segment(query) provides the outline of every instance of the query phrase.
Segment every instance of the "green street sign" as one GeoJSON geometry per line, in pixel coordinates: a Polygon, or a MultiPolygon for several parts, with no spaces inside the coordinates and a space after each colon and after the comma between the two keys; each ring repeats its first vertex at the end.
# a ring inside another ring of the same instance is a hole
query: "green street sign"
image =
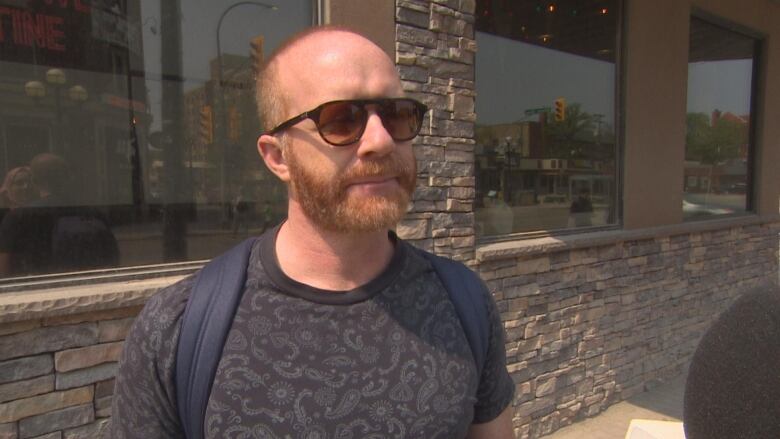
{"type": "Polygon", "coordinates": [[[551,107],[541,107],[537,108],[527,109],[524,112],[526,116],[529,116],[542,113],[547,113],[551,111],[551,107]]]}

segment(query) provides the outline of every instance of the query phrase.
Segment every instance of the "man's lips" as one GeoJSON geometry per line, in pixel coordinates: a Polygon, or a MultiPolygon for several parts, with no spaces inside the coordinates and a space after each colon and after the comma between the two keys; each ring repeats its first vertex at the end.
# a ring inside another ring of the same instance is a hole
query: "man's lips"
{"type": "Polygon", "coordinates": [[[348,183],[347,187],[372,189],[373,188],[380,188],[391,185],[398,185],[398,180],[397,176],[374,176],[372,177],[365,177],[353,180],[348,183]]]}
{"type": "Polygon", "coordinates": [[[397,176],[393,175],[384,175],[382,176],[370,176],[357,178],[352,180],[348,183],[349,185],[370,184],[378,184],[387,182],[393,180],[397,180],[397,176]]]}

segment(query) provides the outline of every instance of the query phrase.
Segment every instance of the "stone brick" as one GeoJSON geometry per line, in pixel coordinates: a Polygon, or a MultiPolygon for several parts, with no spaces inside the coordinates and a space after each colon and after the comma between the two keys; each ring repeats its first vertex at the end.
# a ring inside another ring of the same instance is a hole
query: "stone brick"
{"type": "Polygon", "coordinates": [[[0,362],[0,384],[9,382],[22,380],[51,373],[54,371],[52,355],[48,354],[44,354],[32,357],[26,357],[8,361],[0,362]]]}
{"type": "Polygon", "coordinates": [[[114,391],[115,383],[115,379],[112,379],[104,381],[98,382],[95,387],[95,398],[101,398],[107,396],[113,395],[114,391]]]}
{"type": "Polygon", "coordinates": [[[44,327],[21,333],[0,337],[0,360],[32,355],[47,352],[59,351],[65,349],[90,345],[97,343],[97,325],[93,323],[83,323],[83,324],[49,327],[44,327]]]}
{"type": "Polygon", "coordinates": [[[18,425],[14,422],[10,423],[0,424],[0,439],[18,439],[17,430],[18,425]]]}
{"type": "Polygon", "coordinates": [[[451,244],[453,248],[473,247],[475,243],[475,236],[464,236],[462,237],[451,237],[451,244]]]}
{"type": "Polygon", "coordinates": [[[414,196],[414,200],[423,200],[436,201],[444,199],[445,189],[437,187],[422,186],[418,186],[415,191],[414,196]]]}
{"type": "Polygon", "coordinates": [[[473,177],[467,177],[461,176],[459,177],[454,177],[451,184],[454,186],[474,187],[475,183],[475,178],[473,177]]]}
{"type": "MultiPolygon", "coordinates": [[[[444,148],[439,146],[418,145],[414,147],[414,152],[416,160],[433,161],[444,161],[444,148]]],[[[429,186],[448,186],[444,184],[431,184],[429,181],[429,186]]],[[[430,177],[433,178],[439,178],[437,177],[430,177]]]]}
{"type": "Polygon", "coordinates": [[[18,381],[0,385],[0,403],[50,392],[54,390],[54,375],[47,375],[27,380],[18,381]]]}
{"type": "Polygon", "coordinates": [[[427,29],[429,25],[429,15],[428,13],[410,9],[402,7],[399,7],[396,16],[399,23],[407,24],[425,29],[427,29]]]}
{"type": "Polygon", "coordinates": [[[113,396],[108,396],[101,398],[96,398],[95,403],[95,412],[97,418],[110,416],[111,412],[111,407],[113,399],[113,396]]]}
{"type": "MultiPolygon", "coordinates": [[[[448,58],[455,61],[465,64],[474,65],[475,55],[473,51],[458,47],[457,48],[451,47],[449,50],[449,54],[448,58]]],[[[467,113],[459,113],[462,114],[469,114],[467,113]]],[[[468,27],[469,25],[465,25],[468,27]]]]}
{"type": "Polygon", "coordinates": [[[464,20],[455,18],[455,17],[436,13],[432,13],[430,17],[430,29],[434,31],[441,32],[452,35],[457,36],[461,35],[466,37],[466,30],[469,24],[464,20]]]}
{"type": "Polygon", "coordinates": [[[406,80],[424,83],[428,82],[429,74],[428,69],[417,66],[413,66],[403,65],[399,67],[399,73],[402,80],[406,80]]]}
{"type": "Polygon", "coordinates": [[[472,152],[462,151],[454,151],[447,148],[445,151],[445,159],[447,162],[474,163],[474,155],[472,152]]]}
{"type": "Polygon", "coordinates": [[[452,15],[456,14],[455,8],[457,8],[459,1],[457,0],[433,0],[432,9],[438,12],[443,13],[447,13],[452,15]],[[442,7],[442,5],[447,7],[448,8],[442,7]]]}
{"type": "MultiPolygon", "coordinates": [[[[473,137],[474,133],[474,123],[469,122],[443,120],[438,123],[437,132],[447,136],[469,138],[473,137]]],[[[464,176],[464,173],[459,175],[464,176]]]]}
{"type": "Polygon", "coordinates": [[[25,320],[27,321],[9,322],[0,324],[0,336],[13,334],[30,330],[41,326],[41,320],[25,320]]]}
{"type": "Polygon", "coordinates": [[[415,64],[417,57],[415,54],[397,52],[396,57],[396,63],[400,66],[410,66],[415,64]]]}
{"type": "Polygon", "coordinates": [[[537,398],[528,402],[519,405],[515,410],[515,415],[517,416],[526,417],[555,408],[555,399],[551,397],[544,397],[542,398],[537,398]]]}
{"type": "Polygon", "coordinates": [[[475,189],[470,187],[450,187],[447,191],[447,196],[451,198],[470,200],[473,200],[475,195],[475,189]]]}
{"type": "Polygon", "coordinates": [[[117,362],[121,354],[123,342],[114,342],[94,345],[81,348],[71,349],[55,353],[54,359],[55,367],[58,372],[68,372],[73,370],[85,368],[108,362],[117,362]]]}
{"type": "Polygon", "coordinates": [[[63,439],[92,439],[103,438],[108,431],[109,423],[109,419],[101,419],[94,422],[77,428],[66,430],[63,435],[63,439]]]}
{"type": "Polygon", "coordinates": [[[118,363],[107,363],[84,369],[79,369],[74,371],[56,374],[56,389],[61,390],[68,389],[98,382],[110,379],[116,376],[116,372],[118,363]]]}
{"type": "Polygon", "coordinates": [[[446,211],[451,212],[468,212],[472,211],[472,202],[470,201],[465,202],[460,200],[452,199],[448,199],[446,202],[446,211]]]}
{"type": "Polygon", "coordinates": [[[54,411],[24,419],[19,422],[19,433],[20,439],[32,437],[55,431],[62,430],[87,424],[94,421],[94,410],[92,404],[85,404],[54,411]]]}
{"type": "Polygon", "coordinates": [[[451,94],[449,97],[448,109],[456,115],[460,115],[473,114],[475,111],[475,102],[474,98],[470,96],[466,96],[458,94],[451,94]]]}
{"type": "MultiPolygon", "coordinates": [[[[471,65],[453,61],[445,61],[443,60],[432,65],[431,71],[431,75],[442,78],[453,78],[469,80],[473,80],[474,76],[474,67],[471,65]]],[[[462,136],[466,138],[471,136],[462,136]]]]}
{"type": "Polygon", "coordinates": [[[143,305],[134,306],[110,310],[98,311],[93,311],[77,314],[51,317],[43,320],[43,326],[57,326],[68,325],[87,322],[94,322],[98,321],[119,319],[137,316],[143,307],[143,305]]]}
{"type": "Polygon", "coordinates": [[[98,322],[98,338],[100,343],[124,340],[132,325],[136,317],[130,317],[130,318],[102,321],[98,322]]]}
{"type": "Polygon", "coordinates": [[[476,5],[476,0],[460,0],[459,10],[463,12],[464,13],[470,14],[474,14],[475,13],[476,5]]]}
{"type": "Polygon", "coordinates": [[[425,220],[403,220],[398,225],[396,231],[401,238],[406,239],[422,239],[427,238],[429,221],[425,220]]]}
{"type": "Polygon", "coordinates": [[[518,266],[519,274],[523,274],[542,273],[549,271],[551,266],[551,262],[550,257],[545,257],[543,256],[538,258],[522,260],[518,262],[518,266]]]}
{"type": "Polygon", "coordinates": [[[430,9],[430,2],[427,0],[397,0],[397,6],[406,8],[422,12],[428,13],[430,9]]]}
{"type": "Polygon", "coordinates": [[[38,415],[68,407],[88,403],[92,401],[94,394],[92,385],[81,388],[50,393],[0,404],[0,423],[13,422],[25,418],[38,415]]]}
{"type": "Polygon", "coordinates": [[[421,29],[401,24],[396,24],[396,34],[398,42],[406,43],[411,45],[431,48],[435,48],[437,39],[435,33],[425,29],[421,29]]]}
{"type": "Polygon", "coordinates": [[[540,379],[537,379],[535,396],[538,397],[549,395],[555,392],[557,384],[557,377],[550,377],[544,380],[540,379]]]}

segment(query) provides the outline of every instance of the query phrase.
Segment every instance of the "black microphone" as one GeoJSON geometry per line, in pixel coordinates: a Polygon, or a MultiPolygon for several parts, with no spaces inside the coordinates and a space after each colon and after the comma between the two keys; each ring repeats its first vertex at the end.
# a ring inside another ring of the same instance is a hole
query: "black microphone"
{"type": "Polygon", "coordinates": [[[767,286],[746,292],[718,317],[702,338],[692,358],[685,389],[683,416],[686,439],[749,439],[780,438],[780,289],[775,286],[767,286]]]}

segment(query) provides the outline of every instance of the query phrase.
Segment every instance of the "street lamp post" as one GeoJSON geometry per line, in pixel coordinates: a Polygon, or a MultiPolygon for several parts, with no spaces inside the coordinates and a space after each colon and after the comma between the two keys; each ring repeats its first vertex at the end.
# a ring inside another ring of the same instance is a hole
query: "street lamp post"
{"type": "MultiPolygon", "coordinates": [[[[65,74],[61,69],[53,68],[47,71],[45,76],[46,82],[55,89],[54,94],[56,117],[56,132],[58,140],[57,142],[61,150],[64,142],[62,124],[62,113],[61,90],[68,80],[65,74]]],[[[26,95],[36,101],[46,96],[46,86],[43,82],[36,80],[32,80],[25,83],[24,90],[26,95]]],[[[69,100],[79,104],[83,103],[88,99],[89,95],[85,87],[77,84],[69,88],[67,92],[67,96],[69,100]]]]}
{"type": "Polygon", "coordinates": [[[58,143],[62,151],[64,143],[62,126],[61,101],[60,90],[66,82],[66,78],[65,74],[61,69],[53,68],[46,71],[46,81],[55,88],[54,96],[55,100],[57,123],[57,131],[58,143]]]}
{"type": "Polygon", "coordinates": [[[278,10],[277,6],[255,1],[240,1],[230,6],[223,11],[218,20],[216,33],[217,53],[217,79],[219,90],[218,96],[219,122],[216,128],[216,138],[221,144],[222,148],[220,162],[220,194],[221,208],[223,220],[227,220],[226,203],[226,163],[227,145],[228,145],[226,133],[227,124],[225,94],[223,80],[223,69],[220,32],[223,20],[228,13],[235,8],[241,6],[252,5],[271,10],[278,10]]]}

